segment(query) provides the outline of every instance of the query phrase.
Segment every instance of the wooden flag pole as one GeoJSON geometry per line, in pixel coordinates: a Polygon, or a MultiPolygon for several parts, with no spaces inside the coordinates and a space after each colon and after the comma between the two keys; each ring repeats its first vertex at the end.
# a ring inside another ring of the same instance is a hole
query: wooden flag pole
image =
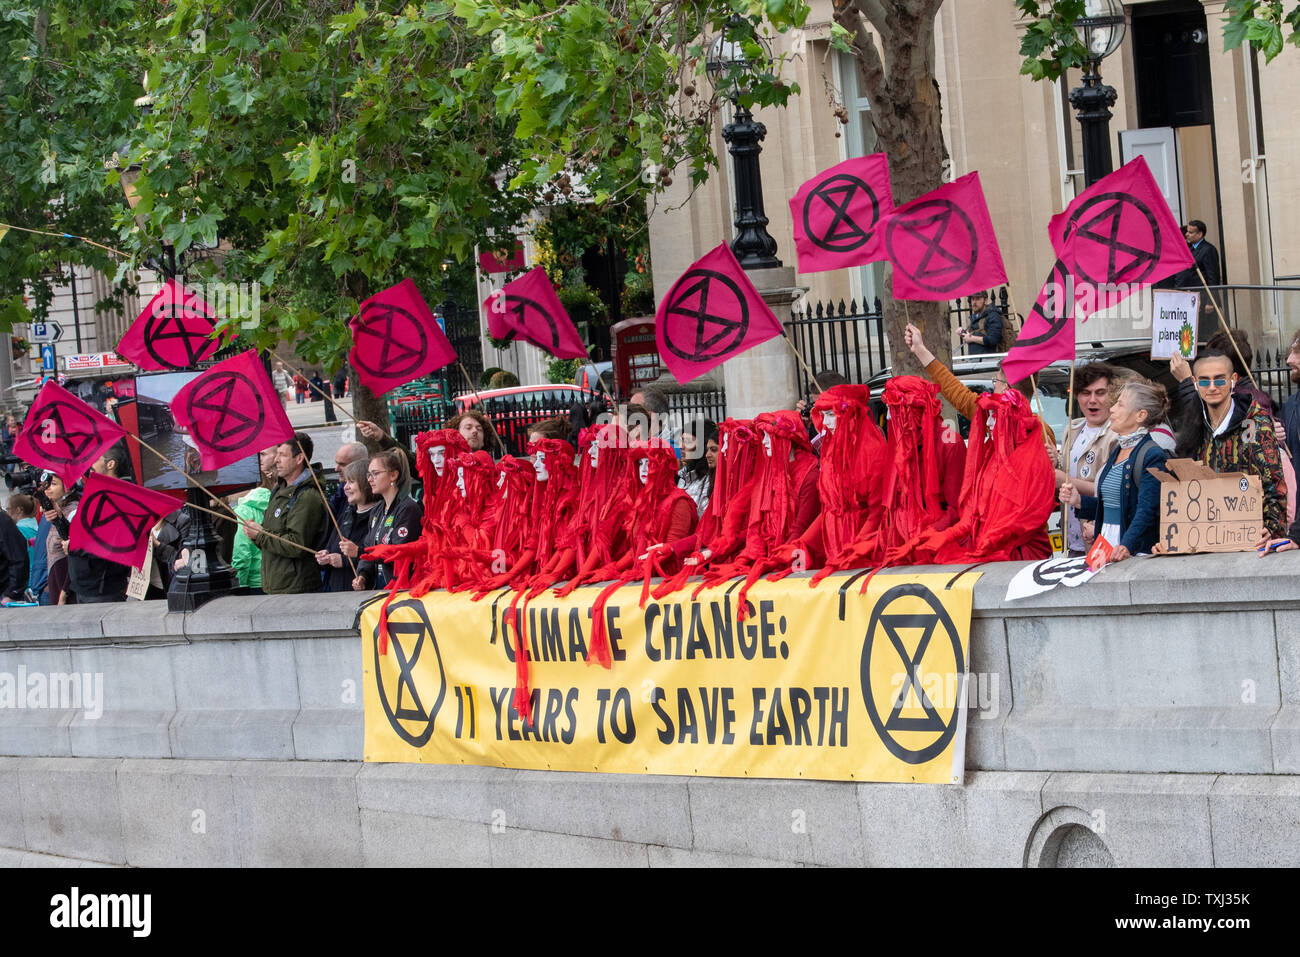
{"type": "Polygon", "coordinates": [[[1196,268],[1198,276],[1201,280],[1203,287],[1210,302],[1213,306],[1228,339],[1231,343],[1236,354],[1246,372],[1246,377],[1258,388],[1251,372],[1250,367],[1245,361],[1237,343],[1216,300],[1210,290],[1201,268],[1198,264],[1196,268]]]}
{"type": "MultiPolygon", "coordinates": [[[[263,529],[261,533],[271,538],[282,542],[287,545],[309,553],[315,555],[316,551],[307,546],[292,541],[263,529]]],[[[206,513],[218,518],[225,519],[229,517],[212,509],[192,503],[186,503],[187,506],[206,513]]],[[[238,522],[242,525],[246,520],[237,517],[238,522]]]]}
{"type": "MultiPolygon", "coordinates": [[[[341,528],[330,506],[329,500],[325,495],[321,483],[309,461],[305,467],[311,475],[313,481],[321,497],[328,515],[339,536],[340,546],[344,538],[341,528]]],[[[344,555],[347,559],[352,570],[354,579],[358,574],[355,564],[350,556],[344,555]]]]}
{"type": "Polygon", "coordinates": [[[206,494],[215,502],[226,508],[230,512],[230,516],[221,515],[222,518],[232,517],[237,523],[244,521],[225,501],[196,480],[182,469],[178,468],[163,454],[138,436],[128,432],[128,436],[136,441],[139,445],[153,453],[166,467],[178,473],[190,484],[206,494]]]}
{"type": "Polygon", "coordinates": [[[783,330],[782,337],[807,375],[809,380],[811,390],[819,394],[823,391],[818,384],[814,373],[805,359],[795,346],[790,338],[783,330]]]}
{"type": "Polygon", "coordinates": [[[343,407],[329,394],[325,391],[315,386],[301,371],[285,360],[276,352],[272,350],[271,355],[288,367],[295,375],[299,375],[306,379],[310,388],[322,396],[325,400],[330,402],[336,409],[351,419],[354,423],[358,421],[354,414],[343,407]]]}

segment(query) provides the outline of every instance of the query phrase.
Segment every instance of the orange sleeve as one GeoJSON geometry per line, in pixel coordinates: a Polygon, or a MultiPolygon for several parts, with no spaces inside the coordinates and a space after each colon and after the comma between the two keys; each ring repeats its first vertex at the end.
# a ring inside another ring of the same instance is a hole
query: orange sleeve
{"type": "Polygon", "coordinates": [[[967,419],[973,421],[977,413],[977,394],[969,389],[938,359],[934,359],[926,366],[924,371],[929,379],[939,385],[941,393],[950,403],[956,411],[967,419]]]}

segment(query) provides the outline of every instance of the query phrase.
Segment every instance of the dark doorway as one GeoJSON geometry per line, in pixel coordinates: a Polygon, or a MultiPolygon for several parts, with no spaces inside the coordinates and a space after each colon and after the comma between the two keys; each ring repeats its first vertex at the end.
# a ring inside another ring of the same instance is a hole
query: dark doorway
{"type": "Polygon", "coordinates": [[[1132,8],[1131,18],[1139,128],[1199,126],[1212,124],[1213,111],[1207,25],[1204,9],[1197,0],[1175,0],[1171,2],[1138,5],[1132,8]]]}

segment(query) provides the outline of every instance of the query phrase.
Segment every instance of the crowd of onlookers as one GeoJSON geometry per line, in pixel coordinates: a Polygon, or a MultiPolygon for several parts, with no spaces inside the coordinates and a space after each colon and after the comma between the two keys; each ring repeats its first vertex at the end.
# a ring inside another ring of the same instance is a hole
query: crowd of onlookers
{"type": "MultiPolygon", "coordinates": [[[[1169,368],[1180,387],[1172,398],[1161,385],[1098,361],[1075,369],[1071,405],[1076,414],[1060,439],[1041,421],[1042,443],[1055,474],[1056,498],[1064,510],[1063,537],[1067,554],[1084,555],[1100,537],[1111,546],[1110,562],[1159,550],[1159,482],[1147,469],[1163,467],[1171,457],[1193,458],[1220,472],[1245,472],[1259,477],[1264,497],[1261,553],[1295,548],[1300,532],[1295,522],[1297,486],[1292,460],[1300,451],[1300,392],[1279,408],[1249,378],[1250,350],[1244,335],[1219,333],[1190,364],[1175,356],[1169,368]]],[[[345,444],[334,455],[337,487],[327,500],[321,464],[312,464],[313,442],[305,433],[260,453],[261,485],[228,500],[231,520],[217,523],[225,554],[245,594],[361,590],[386,587],[394,577],[394,563],[368,557],[367,549],[415,542],[426,525],[417,458],[375,423],[361,421],[357,431],[377,452],[358,441],[345,444]]],[[[124,601],[129,568],[67,547],[77,492],[48,474],[34,495],[14,493],[0,519],[0,602],[37,601],[43,604],[124,601]]],[[[691,526],[708,511],[726,438],[737,425],[674,418],[665,395],[647,387],[619,408],[614,426],[630,445],[669,447],[676,458],[675,483],[695,506],[691,526]]],[[[147,594],[160,598],[187,563],[188,510],[179,510],[152,529],[153,560],[147,594]]],[[[446,423],[476,460],[440,445],[427,453],[457,456],[460,495],[467,495],[465,469],[504,455],[488,417],[470,409],[446,423]]],[[[590,409],[575,408],[572,414],[536,423],[529,432],[530,449],[570,449],[579,463],[598,432],[590,409]]],[[[957,412],[972,420],[983,413],[978,397],[929,352],[919,328],[908,326],[905,340],[928,378],[957,412]]],[[[938,480],[927,493],[942,498],[935,513],[956,512],[963,460],[960,454],[948,466],[940,456],[938,480]]],[[[819,510],[816,471],[800,476],[798,520],[783,532],[793,541],[806,532],[819,510]]],[[[799,447],[818,454],[834,421],[825,421],[801,400],[802,432],[788,454],[792,463],[799,447]]],[[[130,478],[126,448],[119,442],[91,466],[97,473],[130,478]]],[[[1000,371],[992,378],[995,395],[1010,389],[1032,396],[1031,382],[1008,383],[1000,371]]],[[[1287,355],[1293,381],[1300,383],[1299,333],[1287,355]]],[[[874,422],[887,435],[891,425],[883,405],[871,397],[874,422]]],[[[830,390],[845,380],[832,372],[817,375],[818,391],[830,390]]],[[[4,425],[2,443],[10,447],[19,423],[11,415],[4,425]]],[[[504,483],[506,470],[492,467],[493,482],[504,483]]],[[[779,429],[765,422],[765,435],[780,435],[779,429]]]]}

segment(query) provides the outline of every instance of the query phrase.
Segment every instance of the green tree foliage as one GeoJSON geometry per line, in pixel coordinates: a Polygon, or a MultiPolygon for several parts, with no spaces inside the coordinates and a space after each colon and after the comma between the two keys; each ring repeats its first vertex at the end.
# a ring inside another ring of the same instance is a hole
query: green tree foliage
{"type": "MultiPolygon", "coordinates": [[[[0,223],[55,233],[87,236],[112,246],[112,224],[123,194],[106,182],[104,164],[126,139],[139,118],[132,101],[140,94],[141,65],[135,42],[161,8],[145,0],[69,3],[22,3],[0,0],[0,223]]],[[[0,328],[46,314],[54,284],[66,275],[70,264],[85,264],[112,273],[116,263],[109,252],[76,240],[25,233],[15,228],[0,239],[0,328]],[[23,300],[26,284],[31,283],[30,313],[23,300]]]]}
{"type": "MultiPolygon", "coordinates": [[[[152,3],[52,0],[44,4],[0,1],[0,34],[10,55],[3,67],[6,124],[0,176],[22,180],[21,203],[4,198],[7,222],[44,224],[51,200],[61,200],[59,229],[101,239],[132,254],[115,272],[120,281],[167,242],[182,256],[194,244],[230,246],[227,256],[193,265],[187,278],[261,283],[261,326],[243,333],[261,346],[296,337],[303,357],[332,368],[347,348],[346,320],[363,297],[409,275],[433,298],[446,257],[470,269],[474,246],[512,246],[511,230],[549,203],[584,200],[607,211],[641,204],[671,182],[664,172],[684,161],[697,182],[717,163],[710,146],[716,104],[703,74],[703,40],[739,15],[730,37],[755,54],[754,34],[800,24],[808,11],[800,0],[713,0],[706,2],[555,0],[362,3],[351,0],[162,0],[152,3]],[[122,163],[139,164],[137,217],[122,202],[118,171],[103,166],[124,142],[122,163]],[[40,152],[54,131],[53,153],[71,167],[57,189],[39,188],[40,152]],[[153,104],[146,116],[132,110],[142,72],[153,104]],[[49,11],[49,29],[39,37],[37,8],[49,11]]],[[[31,276],[39,240],[16,243],[13,232],[0,248],[6,293],[31,276]]],[[[756,104],[784,103],[792,91],[772,69],[745,96],[756,104]]],[[[104,268],[110,265],[102,251],[69,242],[60,254],[104,268]]]]}
{"type": "MultiPolygon", "coordinates": [[[[1085,0],[1015,0],[1018,11],[1028,20],[1021,45],[1022,64],[1020,72],[1037,80],[1056,80],[1068,69],[1082,67],[1087,59],[1087,51],[1075,32],[1073,24],[1085,13],[1085,0]]],[[[1244,42],[1258,49],[1269,62],[1282,51],[1285,42],[1300,46],[1300,2],[1287,11],[1282,0],[1227,0],[1223,28],[1224,50],[1236,49],[1244,42]]]]}

